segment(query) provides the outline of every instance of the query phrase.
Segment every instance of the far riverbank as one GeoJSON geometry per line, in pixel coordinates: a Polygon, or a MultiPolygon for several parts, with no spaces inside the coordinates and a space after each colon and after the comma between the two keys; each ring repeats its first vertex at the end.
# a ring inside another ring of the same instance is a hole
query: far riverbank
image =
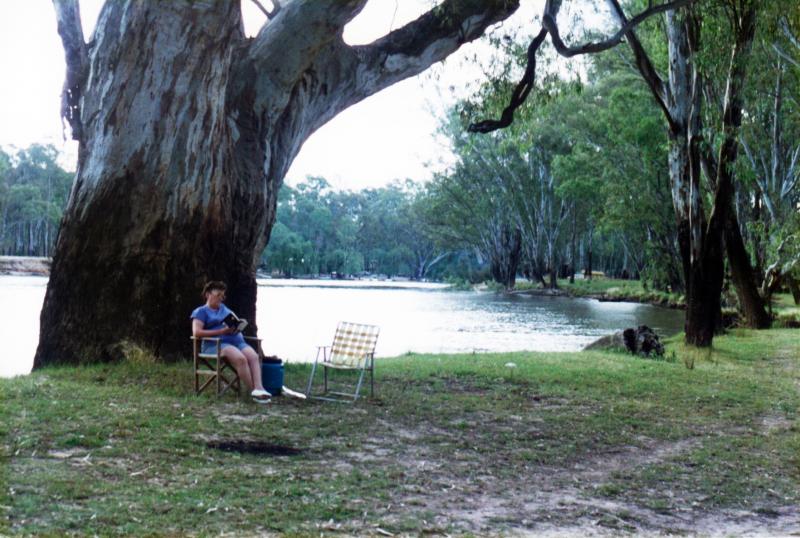
{"type": "MultiPolygon", "coordinates": [[[[590,280],[577,280],[572,284],[567,280],[559,281],[559,289],[554,290],[535,287],[532,283],[522,282],[510,293],[541,296],[560,296],[577,298],[594,299],[604,302],[631,302],[675,309],[686,308],[683,295],[645,289],[640,281],[596,278],[590,280]]],[[[259,278],[259,284],[266,285],[285,285],[328,286],[342,285],[365,286],[396,287],[400,288],[413,287],[446,288],[448,284],[438,283],[425,283],[410,281],[384,281],[373,279],[343,280],[334,280],[321,278],[313,279],[281,279],[259,278]]],[[[52,258],[41,257],[0,256],[0,275],[17,276],[49,276],[52,258]]],[[[486,291],[491,287],[474,288],[478,291],[486,291]]]]}
{"type": "Polygon", "coordinates": [[[554,290],[547,288],[534,287],[532,283],[520,283],[511,293],[541,296],[562,296],[576,298],[593,299],[603,302],[630,302],[650,305],[673,309],[686,309],[685,298],[682,294],[671,293],[645,288],[639,280],[626,280],[597,277],[591,280],[579,279],[572,283],[565,279],[558,282],[559,288],[554,290]]]}
{"type": "Polygon", "coordinates": [[[51,263],[52,259],[48,257],[33,257],[11,256],[0,256],[0,275],[17,276],[49,276],[51,263]]]}

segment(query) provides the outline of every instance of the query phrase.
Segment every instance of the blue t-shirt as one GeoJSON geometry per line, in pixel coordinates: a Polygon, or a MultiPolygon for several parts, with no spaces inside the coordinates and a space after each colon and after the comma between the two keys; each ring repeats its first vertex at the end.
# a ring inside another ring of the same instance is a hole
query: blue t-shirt
{"type": "MultiPolygon", "coordinates": [[[[222,303],[219,309],[215,310],[206,305],[200,306],[193,311],[190,317],[202,321],[204,330],[216,330],[228,327],[223,321],[231,311],[222,303]]],[[[222,343],[235,345],[244,344],[245,341],[241,333],[219,335],[222,343]]]]}

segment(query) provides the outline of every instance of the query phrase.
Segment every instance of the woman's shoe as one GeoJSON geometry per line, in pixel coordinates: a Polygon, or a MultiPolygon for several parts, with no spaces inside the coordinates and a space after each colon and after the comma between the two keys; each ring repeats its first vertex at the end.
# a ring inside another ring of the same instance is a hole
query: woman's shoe
{"type": "Polygon", "coordinates": [[[271,399],[271,394],[267,391],[260,389],[256,389],[251,392],[251,396],[254,402],[258,403],[263,404],[269,403],[271,399]]]}

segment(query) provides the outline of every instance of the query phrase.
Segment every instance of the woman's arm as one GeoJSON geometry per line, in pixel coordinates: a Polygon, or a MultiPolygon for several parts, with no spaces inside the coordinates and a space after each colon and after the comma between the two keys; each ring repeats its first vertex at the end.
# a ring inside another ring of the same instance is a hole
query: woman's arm
{"type": "Polygon", "coordinates": [[[203,328],[204,324],[201,320],[197,319],[193,319],[192,324],[192,332],[193,336],[198,337],[212,337],[225,335],[235,333],[235,328],[225,327],[221,329],[211,330],[206,330],[203,328]]]}

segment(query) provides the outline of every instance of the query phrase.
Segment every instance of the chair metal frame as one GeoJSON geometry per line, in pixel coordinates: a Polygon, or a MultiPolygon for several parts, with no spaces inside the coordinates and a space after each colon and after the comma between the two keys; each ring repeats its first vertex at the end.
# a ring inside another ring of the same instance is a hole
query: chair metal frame
{"type": "MultiPolygon", "coordinates": [[[[191,336],[193,349],[194,381],[195,394],[199,395],[210,385],[216,381],[216,394],[218,398],[230,389],[235,389],[237,394],[241,394],[242,383],[237,371],[233,366],[221,353],[221,337],[199,337],[191,336]],[[214,342],[216,346],[214,353],[202,353],[202,346],[205,341],[214,342]],[[201,385],[200,381],[201,377],[209,377],[201,385]]],[[[254,347],[260,358],[264,358],[261,348],[261,342],[260,338],[244,336],[244,339],[255,343],[254,347]]]]}
{"type": "Polygon", "coordinates": [[[374,349],[377,342],[379,331],[378,327],[370,325],[356,324],[345,322],[340,322],[336,330],[333,344],[329,346],[317,346],[317,352],[307,386],[306,397],[320,400],[344,403],[353,403],[358,400],[366,371],[370,372],[370,398],[374,397],[374,349]],[[374,329],[374,341],[371,342],[372,350],[364,353],[350,354],[351,360],[355,360],[361,366],[356,366],[334,362],[333,352],[342,333],[347,327],[354,327],[374,329]],[[360,370],[354,393],[329,390],[328,368],[340,370],[360,370]],[[313,395],[312,393],[315,376],[318,365],[323,367],[323,391],[321,395],[313,395]]]}

